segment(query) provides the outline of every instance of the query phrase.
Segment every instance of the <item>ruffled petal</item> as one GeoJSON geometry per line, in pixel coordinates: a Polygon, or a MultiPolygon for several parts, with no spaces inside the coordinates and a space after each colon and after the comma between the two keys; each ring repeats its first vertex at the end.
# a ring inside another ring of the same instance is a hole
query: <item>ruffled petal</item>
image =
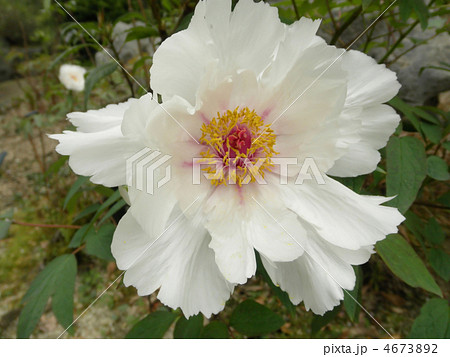
{"type": "Polygon", "coordinates": [[[235,283],[243,283],[255,273],[255,260],[253,248],[257,250],[263,255],[274,261],[291,261],[304,253],[300,243],[306,240],[306,233],[295,214],[287,209],[279,200],[279,193],[275,186],[269,184],[259,187],[252,185],[240,187],[226,186],[219,186],[205,202],[206,226],[212,237],[210,247],[215,251],[217,264],[228,281],[235,283]]]}
{"type": "Polygon", "coordinates": [[[361,139],[357,142],[349,145],[346,154],[337,160],[332,168],[327,173],[330,175],[342,177],[352,177],[369,173],[375,170],[381,157],[378,151],[380,148],[384,147],[400,122],[400,118],[393,108],[387,105],[375,105],[375,106],[364,108],[355,118],[361,121],[361,128],[357,131],[361,139]]]}
{"type": "Polygon", "coordinates": [[[355,250],[372,245],[383,239],[389,234],[397,232],[397,226],[405,219],[396,208],[379,205],[390,198],[382,197],[382,201],[377,197],[359,195],[333,179],[325,176],[325,184],[321,185],[308,179],[301,185],[283,185],[283,200],[288,207],[298,214],[300,218],[311,224],[321,237],[332,244],[346,249],[355,250]]]}
{"type": "Polygon", "coordinates": [[[222,73],[226,74],[241,69],[249,69],[258,75],[269,65],[275,53],[278,43],[284,37],[284,26],[278,19],[277,9],[265,3],[255,3],[251,0],[240,0],[231,14],[231,1],[215,1],[207,0],[198,2],[195,12],[188,29],[181,31],[164,41],[155,53],[151,73],[151,87],[166,100],[175,95],[181,96],[194,105],[195,101],[195,95],[200,84],[200,80],[211,63],[220,62],[222,73]]]}
{"type": "Polygon", "coordinates": [[[245,234],[242,227],[245,221],[243,202],[238,195],[242,192],[237,189],[222,185],[217,187],[206,203],[204,211],[207,215],[205,225],[212,237],[209,247],[214,250],[217,264],[224,277],[231,283],[243,284],[256,272],[256,261],[254,251],[245,234]]]}
{"type": "Polygon", "coordinates": [[[344,293],[342,289],[352,290],[355,284],[355,275],[352,266],[347,262],[339,257],[334,251],[333,247],[325,242],[317,235],[313,231],[309,231],[309,242],[305,248],[305,253],[294,261],[277,263],[270,261],[263,257],[262,258],[263,263],[272,281],[289,294],[289,298],[294,304],[298,304],[303,301],[307,310],[311,310],[316,314],[322,315],[327,311],[332,310],[334,306],[337,306],[344,297],[344,293]]]}
{"type": "Polygon", "coordinates": [[[113,187],[126,184],[126,160],[144,147],[140,142],[123,136],[119,125],[102,131],[85,133],[81,132],[65,131],[61,134],[50,135],[49,137],[60,141],[55,150],[62,155],[70,155],[69,161],[69,165],[76,174],[86,176],[92,176],[91,181],[97,184],[101,184],[108,187],[113,187]]]}
{"type": "Polygon", "coordinates": [[[148,295],[160,288],[158,298],[165,304],[174,309],[181,308],[186,318],[201,312],[207,317],[222,310],[233,289],[233,285],[229,284],[221,274],[214,260],[214,253],[208,246],[210,238],[206,230],[200,225],[188,220],[179,211],[172,215],[173,219],[166,232],[159,236],[150,237],[141,227],[129,212],[120,221],[113,238],[112,251],[119,268],[127,270],[124,276],[124,282],[125,286],[134,285],[138,290],[138,294],[142,296],[148,295]]]}
{"type": "Polygon", "coordinates": [[[73,125],[77,127],[77,131],[86,133],[103,131],[115,127],[120,126],[124,117],[125,112],[136,99],[131,98],[127,101],[122,103],[108,105],[104,108],[97,110],[89,110],[86,112],[73,112],[68,114],[67,117],[73,125]]]}
{"type": "Polygon", "coordinates": [[[345,53],[342,57],[342,68],[348,72],[348,94],[346,100],[346,107],[359,106],[372,106],[376,104],[381,104],[386,102],[393,98],[398,92],[401,86],[397,79],[395,72],[391,71],[383,64],[379,64],[371,57],[359,51],[351,50],[345,53]]]}

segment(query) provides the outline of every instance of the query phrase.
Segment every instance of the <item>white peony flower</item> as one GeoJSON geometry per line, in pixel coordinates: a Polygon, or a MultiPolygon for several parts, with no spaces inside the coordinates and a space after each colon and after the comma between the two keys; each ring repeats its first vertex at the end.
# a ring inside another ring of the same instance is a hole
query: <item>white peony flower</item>
{"type": "Polygon", "coordinates": [[[235,285],[244,283],[256,273],[255,249],[260,253],[263,263],[273,281],[288,293],[293,303],[304,302],[306,308],[320,315],[336,306],[343,298],[343,289],[354,289],[355,277],[352,265],[367,263],[376,242],[397,231],[397,227],[404,219],[396,209],[381,205],[390,198],[358,195],[329,176],[356,176],[374,171],[380,158],[377,150],[384,146],[400,120],[393,109],[383,104],[394,96],[400,87],[395,74],[363,53],[343,50],[326,44],[316,33],[320,22],[304,18],[288,27],[279,21],[276,9],[264,3],[241,0],[231,13],[231,0],[200,1],[188,29],[169,37],[156,51],[151,72],[151,84],[154,91],[162,95],[163,105],[159,105],[148,95],[100,110],[68,114],[77,131],[51,136],[60,141],[56,151],[70,157],[69,164],[77,174],[92,176],[92,182],[110,186],[126,185],[127,181],[125,160],[146,146],[171,156],[171,180],[151,195],[132,187],[127,188],[131,207],[119,223],[113,238],[112,251],[120,269],[126,270],[123,283],[137,287],[139,295],[147,295],[159,289],[158,299],[172,308],[181,308],[187,317],[202,312],[207,317],[222,310],[235,285]],[[295,179],[301,171],[300,166],[290,165],[287,184],[280,183],[285,173],[274,163],[277,158],[295,158],[300,163],[311,157],[324,177],[322,184],[306,179],[297,185],[295,179]],[[213,180],[202,179],[199,184],[193,184],[194,158],[203,162],[202,173],[221,174],[213,180]],[[249,171],[253,172],[251,183],[245,183],[249,171]],[[222,163],[220,167],[208,164],[209,160],[222,163]],[[259,184],[257,177],[267,184],[259,184]]]}
{"type": "Polygon", "coordinates": [[[85,83],[84,76],[87,70],[82,67],[77,65],[63,64],[60,68],[58,77],[61,82],[67,89],[77,91],[79,92],[84,90],[85,83]]]}

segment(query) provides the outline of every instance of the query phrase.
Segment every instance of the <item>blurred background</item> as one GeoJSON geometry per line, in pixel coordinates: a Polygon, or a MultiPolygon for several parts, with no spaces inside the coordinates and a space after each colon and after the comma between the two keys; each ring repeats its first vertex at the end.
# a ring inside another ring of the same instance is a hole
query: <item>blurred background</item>
{"type": "MultiPolygon", "coordinates": [[[[85,31],[53,0],[0,0],[0,338],[26,337],[45,338],[57,337],[67,323],[47,302],[51,294],[41,293],[39,305],[33,309],[23,298],[26,292],[38,288],[33,279],[56,257],[66,254],[75,254],[77,263],[77,272],[72,289],[73,302],[67,302],[67,314],[78,316],[119,274],[109,249],[115,225],[127,206],[116,190],[93,185],[85,177],[76,177],[67,165],[67,157],[60,157],[54,150],[56,143],[46,136],[72,127],[65,119],[68,112],[99,108],[150,92],[149,73],[153,54],[162,40],[188,26],[197,0],[80,0],[60,1],[61,5],[84,27],[85,31]],[[87,70],[85,87],[83,92],[68,91],[58,79],[59,68],[63,63],[78,64],[87,70]],[[130,76],[109,57],[114,57],[134,78],[130,76]]],[[[383,158],[374,174],[341,181],[357,192],[365,194],[399,194],[397,204],[408,219],[401,227],[396,245],[403,255],[393,256],[381,246],[368,263],[357,269],[358,283],[353,294],[395,337],[426,337],[427,326],[424,322],[432,312],[443,316],[449,307],[441,301],[449,296],[450,261],[447,235],[449,227],[448,158],[449,143],[450,67],[449,4],[442,0],[398,0],[381,18],[353,44],[352,48],[367,53],[396,72],[402,85],[399,95],[390,102],[403,118],[395,138],[413,137],[416,144],[399,153],[399,142],[393,142],[381,151],[383,158]],[[414,178],[414,183],[403,190],[402,174],[414,178]]],[[[283,319],[283,324],[254,337],[302,338],[315,337],[327,338],[384,337],[388,336],[350,299],[323,317],[316,317],[301,306],[293,307],[260,267],[257,276],[246,285],[237,288],[225,310],[213,319],[227,327],[224,334],[233,337],[249,336],[233,326],[233,311],[244,299],[251,299],[269,308],[283,319]]],[[[350,0],[286,0],[267,2],[278,8],[281,21],[289,25],[302,16],[323,19],[319,34],[330,44],[347,48],[392,1],[350,0]]],[[[139,298],[134,288],[126,288],[120,283],[112,287],[77,323],[65,337],[118,338],[125,336],[139,320],[151,312],[165,310],[154,296],[139,298]]],[[[434,333],[449,337],[448,317],[434,333]]],[[[173,336],[173,325],[164,335],[173,336]]]]}

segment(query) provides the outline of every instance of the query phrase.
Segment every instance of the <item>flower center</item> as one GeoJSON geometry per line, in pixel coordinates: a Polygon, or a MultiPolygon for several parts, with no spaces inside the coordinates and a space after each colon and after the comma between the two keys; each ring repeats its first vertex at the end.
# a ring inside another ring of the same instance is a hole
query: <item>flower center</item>
{"type": "Polygon", "coordinates": [[[259,174],[263,179],[265,170],[270,170],[273,165],[270,158],[278,153],[273,149],[276,142],[276,137],[269,125],[265,125],[261,117],[256,114],[254,110],[250,111],[248,107],[241,109],[237,108],[233,111],[229,110],[222,114],[218,113],[208,124],[203,124],[200,142],[209,147],[201,154],[208,166],[202,169],[210,175],[212,185],[227,184],[227,183],[240,185],[255,181],[259,174]]]}

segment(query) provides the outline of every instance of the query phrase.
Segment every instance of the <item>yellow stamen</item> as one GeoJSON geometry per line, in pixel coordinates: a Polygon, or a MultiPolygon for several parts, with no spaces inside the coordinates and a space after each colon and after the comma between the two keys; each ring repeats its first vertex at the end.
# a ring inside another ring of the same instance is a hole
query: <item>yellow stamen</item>
{"type": "Polygon", "coordinates": [[[214,159],[219,165],[210,165],[202,169],[212,177],[211,184],[216,185],[231,183],[237,183],[240,187],[244,183],[256,181],[255,176],[260,175],[263,179],[265,170],[271,171],[272,164],[271,156],[278,154],[273,148],[276,142],[276,137],[269,124],[265,126],[261,117],[247,107],[240,110],[238,106],[234,111],[228,110],[222,114],[218,113],[208,124],[203,124],[200,142],[209,146],[206,150],[201,152],[202,156],[209,165],[214,159]],[[254,166],[258,161],[259,165],[254,166]],[[246,178],[248,174],[250,179],[246,178]]]}

